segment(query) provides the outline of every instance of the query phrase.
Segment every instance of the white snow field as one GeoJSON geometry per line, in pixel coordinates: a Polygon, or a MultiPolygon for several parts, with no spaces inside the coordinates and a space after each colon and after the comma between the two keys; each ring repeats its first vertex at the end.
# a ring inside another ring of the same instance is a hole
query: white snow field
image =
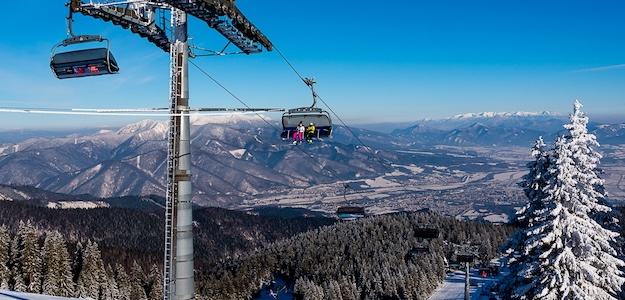
{"type": "MultiPolygon", "coordinates": [[[[469,295],[471,300],[478,300],[501,299],[496,293],[490,292],[490,287],[495,285],[509,272],[504,268],[500,268],[500,273],[496,276],[492,276],[482,277],[478,272],[478,268],[471,268],[469,273],[470,277],[469,295]]],[[[447,275],[445,280],[427,300],[464,300],[465,284],[465,270],[457,270],[447,275]]]]}

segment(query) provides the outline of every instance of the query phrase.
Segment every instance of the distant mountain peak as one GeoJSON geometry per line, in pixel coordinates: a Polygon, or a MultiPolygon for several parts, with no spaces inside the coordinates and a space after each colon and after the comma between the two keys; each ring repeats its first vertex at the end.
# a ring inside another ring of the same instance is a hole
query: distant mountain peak
{"type": "Polygon", "coordinates": [[[190,115],[190,121],[192,125],[220,124],[237,123],[241,122],[245,122],[262,121],[263,119],[268,121],[273,120],[268,117],[261,114],[246,114],[236,112],[238,113],[233,113],[214,115],[190,115]]]}
{"type": "Polygon", "coordinates": [[[129,124],[123,127],[117,131],[117,134],[134,134],[146,131],[154,131],[158,133],[162,133],[164,136],[168,131],[168,125],[167,121],[161,121],[145,119],[147,120],[141,120],[141,121],[129,124]]]}
{"type": "Polygon", "coordinates": [[[549,116],[553,116],[558,117],[563,115],[556,112],[542,111],[544,112],[524,112],[518,111],[520,112],[490,112],[472,113],[460,114],[446,119],[460,120],[458,119],[481,118],[485,118],[506,117],[526,117],[549,116]]]}

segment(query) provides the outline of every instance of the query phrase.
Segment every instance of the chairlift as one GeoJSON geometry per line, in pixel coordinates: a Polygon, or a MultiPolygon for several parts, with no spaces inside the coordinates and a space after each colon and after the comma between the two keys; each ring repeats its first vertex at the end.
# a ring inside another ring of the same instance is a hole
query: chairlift
{"type": "Polygon", "coordinates": [[[427,238],[429,239],[438,238],[439,232],[438,228],[433,224],[431,224],[419,223],[415,229],[415,237],[422,238],[427,238]]]}
{"type": "Polygon", "coordinates": [[[424,255],[430,253],[429,248],[427,245],[423,244],[418,244],[418,245],[414,247],[409,251],[411,255],[424,255]]]}
{"type": "Polygon", "coordinates": [[[306,78],[305,83],[312,89],[313,103],[311,107],[303,107],[290,109],[282,115],[282,120],[283,130],[281,134],[282,138],[287,139],[291,138],[293,133],[297,130],[297,126],[301,122],[306,126],[312,123],[315,127],[315,137],[320,138],[318,137],[325,136],[323,137],[331,136],[332,132],[332,121],[329,113],[323,109],[315,107],[316,103],[316,94],[314,91],[314,85],[316,82],[312,79],[306,78]]]}
{"type": "Polygon", "coordinates": [[[336,212],[338,217],[341,219],[352,219],[361,218],[367,215],[366,214],[364,207],[349,206],[340,206],[342,207],[338,207],[336,212]]]}
{"type": "Polygon", "coordinates": [[[109,40],[99,35],[80,35],[76,36],[72,31],[72,10],[70,6],[70,14],[68,18],[68,31],[71,37],[64,40],[54,47],[50,59],[50,66],[53,73],[58,79],[75,78],[93,76],[118,73],[119,68],[115,59],[110,51],[110,44],[109,40]],[[76,50],[64,52],[58,52],[59,47],[63,47],[91,42],[104,42],[108,43],[106,47],[76,50]]]}
{"type": "MultiPolygon", "coordinates": [[[[339,208],[338,206],[336,213],[337,215],[340,219],[349,220],[365,217],[366,215],[365,209],[364,207],[356,206],[340,206],[339,208]]],[[[349,186],[348,184],[344,184],[344,199],[347,203],[346,196],[346,191],[349,186]]]]}
{"type": "Polygon", "coordinates": [[[466,253],[467,254],[457,254],[456,257],[456,261],[459,262],[473,262],[474,258],[474,256],[475,255],[466,253]]]}

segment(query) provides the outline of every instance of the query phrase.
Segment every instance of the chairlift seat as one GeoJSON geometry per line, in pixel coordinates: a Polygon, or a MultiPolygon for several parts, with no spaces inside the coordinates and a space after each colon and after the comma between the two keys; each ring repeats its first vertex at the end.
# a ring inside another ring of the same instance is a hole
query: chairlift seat
{"type": "Polygon", "coordinates": [[[51,58],[50,66],[55,76],[60,79],[93,76],[109,74],[114,74],[118,72],[119,68],[116,61],[113,56],[107,48],[96,48],[92,49],[87,49],[58,53],[54,54],[51,58]]]}
{"type": "Polygon", "coordinates": [[[439,232],[438,228],[436,227],[432,224],[419,224],[415,230],[415,236],[421,238],[427,238],[429,239],[434,238],[438,238],[439,232]]]}
{"type": "Polygon", "coordinates": [[[338,217],[342,219],[352,219],[361,218],[365,216],[366,215],[364,207],[355,207],[349,206],[347,207],[339,207],[336,212],[338,217]]]}
{"type": "Polygon", "coordinates": [[[474,258],[474,255],[470,254],[457,254],[456,260],[458,261],[456,262],[473,262],[474,258]]]}
{"type": "Polygon", "coordinates": [[[282,115],[282,119],[283,131],[281,135],[282,138],[290,138],[295,131],[299,123],[302,122],[306,127],[311,123],[313,123],[316,129],[315,136],[318,138],[322,136],[331,136],[332,132],[332,122],[328,113],[320,108],[312,107],[304,107],[300,108],[290,109],[282,115]]]}
{"type": "Polygon", "coordinates": [[[429,247],[422,245],[418,246],[417,246],[410,250],[410,253],[413,255],[419,255],[428,254],[429,252],[429,247]]]}

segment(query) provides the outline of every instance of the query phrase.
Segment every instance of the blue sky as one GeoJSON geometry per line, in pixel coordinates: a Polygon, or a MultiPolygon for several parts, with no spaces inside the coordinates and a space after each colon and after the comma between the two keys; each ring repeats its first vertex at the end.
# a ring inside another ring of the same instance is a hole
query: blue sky
{"type": "MultiPolygon", "coordinates": [[[[325,103],[318,102],[319,107],[332,110],[348,125],[387,122],[408,122],[428,118],[443,118],[465,113],[532,111],[551,111],[569,114],[575,99],[579,99],[592,122],[610,118],[611,122],[625,122],[625,2],[620,0],[596,1],[396,1],[391,3],[375,1],[294,1],[278,0],[266,1],[236,0],[237,6],[272,42],[302,77],[316,77],[316,90],[325,103]]],[[[74,14],[74,34],[101,34],[111,40],[111,50],[120,65],[120,74],[87,78],[57,80],[49,69],[50,52],[55,44],[66,38],[66,18],[68,11],[63,1],[41,1],[35,6],[13,1],[7,4],[0,48],[0,107],[45,108],[131,108],[166,107],[168,102],[168,55],[143,38],[110,23],[78,14],[74,14]]],[[[250,107],[292,108],[311,105],[310,91],[276,50],[259,54],[199,57],[192,61],[250,107]]],[[[0,129],[116,126],[134,121],[131,117],[46,115],[0,113],[0,129]]],[[[190,106],[195,107],[244,107],[238,101],[194,66],[190,65],[190,106]]],[[[191,18],[188,31],[195,45],[219,51],[228,41],[202,23],[191,18]]]]}

